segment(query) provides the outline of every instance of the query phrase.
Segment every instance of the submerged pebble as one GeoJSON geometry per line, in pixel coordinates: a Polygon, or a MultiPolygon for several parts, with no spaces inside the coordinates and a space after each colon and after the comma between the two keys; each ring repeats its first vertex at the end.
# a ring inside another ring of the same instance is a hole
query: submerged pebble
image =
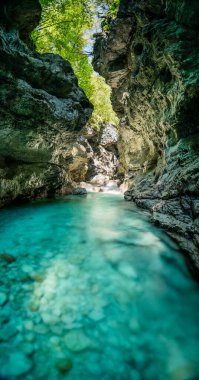
{"type": "Polygon", "coordinates": [[[62,358],[64,359],[59,359],[56,363],[56,367],[61,373],[65,374],[72,368],[73,364],[71,359],[69,358],[62,358]]]}
{"type": "Polygon", "coordinates": [[[32,363],[23,352],[17,351],[16,352],[12,352],[5,357],[1,364],[0,373],[3,376],[8,376],[12,377],[16,376],[23,375],[29,371],[32,366],[32,363]]]}
{"type": "Polygon", "coordinates": [[[92,343],[91,341],[85,334],[82,330],[78,329],[79,330],[73,330],[66,334],[64,340],[66,345],[69,350],[75,352],[79,352],[84,350],[88,348],[92,348],[92,343]]]}
{"type": "Polygon", "coordinates": [[[16,259],[13,255],[5,253],[0,253],[0,260],[2,260],[9,264],[10,264],[16,261],[16,259]]]}
{"type": "Polygon", "coordinates": [[[183,380],[198,379],[199,336],[199,307],[198,286],[190,277],[182,258],[163,233],[149,224],[145,216],[139,213],[134,206],[123,202],[120,196],[88,193],[87,197],[70,196],[61,200],[46,202],[40,202],[27,206],[1,211],[0,220],[5,228],[1,231],[0,246],[1,252],[8,252],[18,260],[6,259],[0,256],[2,269],[0,295],[0,378],[12,380],[54,379],[81,380],[105,379],[110,380],[183,380]]]}
{"type": "Polygon", "coordinates": [[[5,293],[1,292],[0,293],[0,306],[2,306],[6,303],[7,299],[7,295],[5,293]]]}

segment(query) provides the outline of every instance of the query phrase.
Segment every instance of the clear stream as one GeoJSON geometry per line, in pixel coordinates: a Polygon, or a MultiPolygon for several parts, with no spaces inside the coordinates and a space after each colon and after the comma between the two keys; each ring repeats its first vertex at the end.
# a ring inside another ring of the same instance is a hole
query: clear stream
{"type": "Polygon", "coordinates": [[[32,204],[4,209],[0,213],[0,324],[0,379],[7,380],[21,379],[70,380],[199,380],[199,286],[191,279],[182,257],[171,240],[162,232],[149,223],[147,214],[141,212],[131,203],[124,202],[121,195],[114,195],[90,193],[87,197],[71,196],[56,200],[38,201],[32,204]],[[5,254],[14,256],[16,260],[8,264],[5,254]]]}

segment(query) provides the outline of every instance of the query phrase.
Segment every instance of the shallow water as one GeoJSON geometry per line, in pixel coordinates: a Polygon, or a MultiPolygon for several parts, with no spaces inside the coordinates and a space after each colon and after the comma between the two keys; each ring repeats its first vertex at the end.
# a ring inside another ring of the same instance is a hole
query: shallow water
{"type": "Polygon", "coordinates": [[[8,264],[1,256],[0,263],[1,274],[0,283],[1,322],[0,339],[0,378],[8,380],[19,379],[45,379],[92,380],[96,379],[111,380],[199,380],[199,295],[198,286],[191,278],[187,270],[182,257],[171,240],[162,232],[149,223],[146,215],[135,208],[133,204],[124,202],[121,196],[100,193],[79,197],[72,196],[50,201],[39,201],[31,205],[9,208],[0,212],[0,252],[16,256],[16,261],[8,264]]]}

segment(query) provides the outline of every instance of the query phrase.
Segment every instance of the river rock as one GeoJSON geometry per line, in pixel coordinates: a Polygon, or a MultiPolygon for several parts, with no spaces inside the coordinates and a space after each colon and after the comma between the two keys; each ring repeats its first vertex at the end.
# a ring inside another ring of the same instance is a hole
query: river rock
{"type": "Polygon", "coordinates": [[[26,320],[25,319],[24,324],[25,329],[30,330],[30,331],[34,329],[34,324],[32,320],[26,320]]]}
{"type": "Polygon", "coordinates": [[[34,342],[36,337],[34,333],[27,333],[29,334],[26,333],[25,337],[24,337],[26,341],[31,343],[34,342]]]}
{"type": "Polygon", "coordinates": [[[35,312],[37,312],[39,310],[40,304],[38,300],[36,299],[34,300],[29,303],[29,307],[30,311],[35,312]]]}
{"type": "Polygon", "coordinates": [[[23,352],[18,351],[11,352],[9,356],[5,358],[4,362],[0,371],[1,375],[3,376],[10,377],[8,376],[13,377],[23,375],[28,372],[31,368],[32,367],[32,363],[23,352]]]}
{"type": "Polygon", "coordinates": [[[23,264],[21,267],[21,270],[29,275],[29,274],[33,272],[33,267],[32,266],[27,264],[23,264]]]}
{"type": "Polygon", "coordinates": [[[43,321],[44,321],[45,324],[50,325],[54,325],[58,322],[59,318],[55,315],[48,312],[50,311],[44,310],[46,311],[42,312],[41,316],[43,321]]]}
{"type": "Polygon", "coordinates": [[[125,276],[130,278],[135,279],[137,278],[137,274],[134,268],[127,263],[122,263],[120,264],[119,264],[118,268],[119,272],[125,276]]]}
{"type": "Polygon", "coordinates": [[[12,311],[11,311],[8,303],[5,304],[3,308],[1,306],[0,320],[0,324],[4,324],[8,322],[10,320],[12,311]]]}
{"type": "Polygon", "coordinates": [[[76,188],[74,188],[72,192],[73,195],[86,195],[87,193],[87,192],[86,188],[78,187],[76,188]]]}
{"type": "Polygon", "coordinates": [[[80,186],[86,189],[88,193],[89,192],[92,192],[93,190],[93,186],[89,183],[84,182],[80,182],[80,186]]]}
{"type": "Polygon", "coordinates": [[[38,324],[34,326],[34,331],[39,334],[44,334],[44,335],[48,333],[49,332],[49,328],[44,324],[38,324]]]}
{"type": "Polygon", "coordinates": [[[0,292],[0,306],[3,306],[7,301],[7,297],[6,293],[0,292]]]}
{"type": "Polygon", "coordinates": [[[43,273],[37,272],[33,272],[30,274],[30,278],[37,282],[43,282],[45,278],[45,274],[43,273]]]}
{"type": "Polygon", "coordinates": [[[95,176],[94,176],[91,181],[91,184],[94,185],[100,186],[104,186],[108,183],[109,179],[108,177],[103,175],[104,174],[99,174],[95,176]]]}
{"type": "Polygon", "coordinates": [[[13,255],[4,253],[1,253],[0,255],[0,259],[8,263],[9,264],[10,264],[16,261],[16,259],[13,255]]]}
{"type": "Polygon", "coordinates": [[[100,309],[95,308],[95,309],[90,312],[92,313],[89,313],[89,318],[90,318],[95,321],[99,321],[105,318],[105,315],[103,309],[98,308],[100,309]]]}
{"type": "Polygon", "coordinates": [[[34,344],[33,344],[29,342],[22,342],[24,343],[20,344],[20,350],[26,355],[31,355],[35,350],[34,344]]]}
{"type": "Polygon", "coordinates": [[[12,337],[16,335],[18,331],[16,323],[10,320],[10,321],[2,326],[1,325],[0,334],[0,341],[7,341],[12,337]]]}
{"type": "Polygon", "coordinates": [[[73,330],[66,334],[65,338],[64,339],[66,345],[69,350],[73,352],[79,352],[84,350],[92,346],[92,342],[91,341],[85,334],[82,330],[78,329],[77,330],[73,330]]]}
{"type": "Polygon", "coordinates": [[[71,359],[67,357],[68,358],[64,358],[57,360],[55,365],[58,370],[63,374],[66,374],[73,366],[72,360],[71,359]]]}

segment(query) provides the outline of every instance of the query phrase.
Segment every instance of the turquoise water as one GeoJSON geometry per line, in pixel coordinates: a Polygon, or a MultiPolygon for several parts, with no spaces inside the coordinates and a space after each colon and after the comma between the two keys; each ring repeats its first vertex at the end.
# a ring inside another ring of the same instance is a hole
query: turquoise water
{"type": "Polygon", "coordinates": [[[0,318],[1,325],[0,336],[0,378],[8,380],[20,379],[73,380],[195,380],[199,379],[199,295],[198,286],[191,278],[187,270],[182,257],[171,240],[162,232],[149,223],[146,214],[137,210],[133,204],[124,202],[120,195],[90,194],[86,197],[70,196],[57,200],[41,201],[28,205],[0,210],[0,301],[1,305],[0,318]],[[9,264],[1,254],[10,254],[17,259],[9,264]]]}

